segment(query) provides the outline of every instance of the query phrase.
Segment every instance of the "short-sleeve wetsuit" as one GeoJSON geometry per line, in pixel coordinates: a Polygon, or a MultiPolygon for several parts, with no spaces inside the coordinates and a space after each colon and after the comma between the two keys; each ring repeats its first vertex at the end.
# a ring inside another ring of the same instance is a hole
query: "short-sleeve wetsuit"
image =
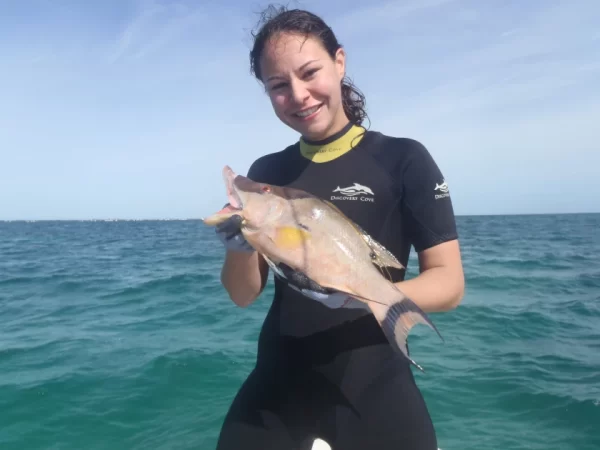
{"type": "MultiPolygon", "coordinates": [[[[217,450],[294,450],[309,449],[315,437],[323,438],[335,450],[375,449],[380,450],[437,450],[436,435],[427,409],[409,365],[392,350],[379,325],[368,309],[357,307],[331,308],[318,301],[306,298],[275,276],[275,295],[259,336],[256,365],[236,396],[225,419],[217,450]]],[[[439,168],[425,147],[413,139],[389,137],[381,133],[350,125],[326,141],[316,143],[300,140],[282,151],[261,157],[250,168],[248,176],[255,181],[302,189],[330,201],[395,255],[406,268],[411,246],[418,252],[458,237],[447,185],[439,168]]],[[[394,283],[404,278],[404,270],[390,269],[394,283]]]]}

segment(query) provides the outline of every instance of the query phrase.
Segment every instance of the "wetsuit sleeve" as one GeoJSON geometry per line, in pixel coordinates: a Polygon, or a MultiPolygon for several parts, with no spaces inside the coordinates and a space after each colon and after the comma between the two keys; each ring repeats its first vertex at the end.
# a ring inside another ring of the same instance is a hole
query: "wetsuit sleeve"
{"type": "Polygon", "coordinates": [[[259,158],[253,162],[249,168],[246,176],[250,179],[256,182],[262,182],[261,177],[261,166],[262,158],[259,158]]]}
{"type": "Polygon", "coordinates": [[[281,174],[286,164],[285,155],[281,152],[264,155],[255,160],[251,165],[247,173],[247,177],[256,182],[272,184],[277,185],[281,184],[281,174]]]}
{"type": "Polygon", "coordinates": [[[409,139],[408,159],[402,170],[403,190],[402,212],[409,238],[417,252],[427,249],[439,244],[458,238],[455,216],[448,186],[440,169],[427,149],[421,143],[409,139]]]}
{"type": "Polygon", "coordinates": [[[246,176],[250,179],[256,182],[263,183],[269,183],[265,176],[265,171],[266,173],[265,167],[267,164],[267,160],[264,155],[253,162],[249,168],[246,176]]]}

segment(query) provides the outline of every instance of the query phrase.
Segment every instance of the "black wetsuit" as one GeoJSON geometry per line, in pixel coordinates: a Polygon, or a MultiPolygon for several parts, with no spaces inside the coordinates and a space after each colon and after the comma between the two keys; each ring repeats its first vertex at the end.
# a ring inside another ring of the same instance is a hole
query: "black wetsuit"
{"type": "MultiPolygon", "coordinates": [[[[315,436],[324,439],[335,450],[437,450],[436,435],[428,412],[409,365],[393,351],[374,317],[368,310],[359,308],[330,308],[319,302],[302,296],[276,277],[274,299],[260,333],[256,366],[239,391],[226,417],[219,441],[218,450],[275,450],[310,449],[315,436]]],[[[330,161],[317,163],[302,156],[299,142],[280,152],[261,157],[251,167],[248,176],[256,181],[300,188],[330,201],[394,254],[406,267],[411,244],[417,252],[457,238],[453,208],[443,176],[427,150],[416,140],[389,137],[369,130],[353,149],[330,161]]],[[[404,279],[404,271],[391,269],[394,282],[404,279]]],[[[339,134],[327,141],[339,140],[339,134]]]]}

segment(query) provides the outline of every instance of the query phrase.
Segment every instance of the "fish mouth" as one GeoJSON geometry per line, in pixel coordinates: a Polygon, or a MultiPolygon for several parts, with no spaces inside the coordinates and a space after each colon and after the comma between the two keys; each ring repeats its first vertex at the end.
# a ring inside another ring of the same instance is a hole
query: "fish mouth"
{"type": "Polygon", "coordinates": [[[243,202],[235,184],[235,180],[237,176],[233,170],[229,166],[225,166],[223,170],[223,177],[226,187],[227,191],[227,195],[229,202],[229,207],[234,210],[239,211],[243,210],[243,202]]]}
{"type": "Polygon", "coordinates": [[[228,200],[228,203],[220,210],[206,218],[202,219],[205,224],[213,226],[223,222],[237,214],[241,214],[243,210],[243,202],[236,187],[234,182],[237,175],[235,173],[229,166],[225,166],[222,173],[226,188],[228,200]]]}

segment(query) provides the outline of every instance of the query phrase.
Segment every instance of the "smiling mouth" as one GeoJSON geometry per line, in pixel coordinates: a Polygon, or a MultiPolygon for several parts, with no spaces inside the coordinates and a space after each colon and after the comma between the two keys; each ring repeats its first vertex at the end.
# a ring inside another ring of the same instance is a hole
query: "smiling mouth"
{"type": "Polygon", "coordinates": [[[322,103],[307,109],[294,113],[293,115],[300,118],[305,118],[315,113],[320,110],[323,105],[322,103]]]}

